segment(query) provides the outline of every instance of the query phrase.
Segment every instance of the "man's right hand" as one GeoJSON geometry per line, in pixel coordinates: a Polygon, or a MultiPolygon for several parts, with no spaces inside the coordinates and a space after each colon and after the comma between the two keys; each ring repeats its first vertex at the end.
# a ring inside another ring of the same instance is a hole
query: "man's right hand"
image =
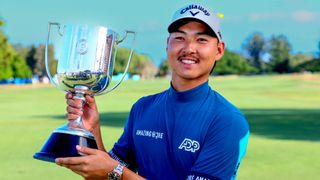
{"type": "Polygon", "coordinates": [[[66,95],[67,108],[66,109],[67,112],[66,117],[69,121],[73,121],[77,119],[80,116],[82,116],[82,124],[84,128],[91,132],[95,134],[94,131],[95,131],[100,128],[99,125],[99,115],[96,103],[94,97],[89,95],[85,95],[85,101],[83,106],[82,108],[82,104],[81,100],[73,98],[73,94],[69,91],[66,95]]]}

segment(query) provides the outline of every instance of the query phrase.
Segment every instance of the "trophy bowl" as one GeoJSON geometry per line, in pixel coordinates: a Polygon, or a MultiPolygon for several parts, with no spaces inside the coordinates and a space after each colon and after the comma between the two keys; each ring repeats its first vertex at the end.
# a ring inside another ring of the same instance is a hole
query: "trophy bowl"
{"type": "MultiPolygon", "coordinates": [[[[79,99],[84,103],[85,99],[85,95],[90,95],[94,96],[108,93],[118,87],[124,78],[129,67],[132,56],[133,50],[132,46],[135,38],[135,32],[131,31],[126,31],[124,37],[120,40],[118,34],[113,30],[103,26],[75,25],[62,25],[59,23],[53,23],[49,22],[48,27],[48,34],[46,43],[45,58],[45,62],[47,74],[51,82],[58,88],[64,91],[73,93],[75,99],[79,99]],[[122,77],[113,87],[109,87],[112,77],[117,48],[118,44],[124,41],[128,34],[132,34],[133,38],[130,52],[125,70],[122,77]],[[57,27],[57,37],[54,41],[54,45],[58,50],[57,56],[58,61],[55,74],[51,75],[48,59],[48,46],[50,42],[51,26],[57,27]]],[[[82,116],[73,121],[70,121],[66,124],[54,130],[40,151],[34,154],[35,159],[51,162],[54,162],[56,158],[63,157],[69,157],[84,156],[80,153],[76,150],[76,145],[97,149],[97,144],[94,135],[83,127],[82,120],[82,116]]]]}

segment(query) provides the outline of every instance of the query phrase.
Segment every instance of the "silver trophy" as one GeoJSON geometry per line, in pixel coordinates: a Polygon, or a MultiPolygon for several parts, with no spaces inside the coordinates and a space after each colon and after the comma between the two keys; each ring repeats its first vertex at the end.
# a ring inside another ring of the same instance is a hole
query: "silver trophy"
{"type": "MultiPolygon", "coordinates": [[[[78,25],[62,25],[59,23],[49,23],[48,25],[48,35],[46,43],[45,58],[46,71],[50,80],[55,86],[64,91],[74,93],[74,98],[79,99],[84,103],[86,94],[93,95],[101,95],[109,92],[115,89],[123,80],[129,67],[133,51],[132,47],[135,37],[134,31],[126,31],[124,36],[121,40],[118,34],[114,31],[106,27],[100,26],[78,25]],[[133,34],[131,49],[127,64],[122,77],[113,87],[109,87],[112,78],[116,52],[118,44],[125,40],[128,34],[133,34]],[[58,61],[55,75],[51,75],[48,59],[48,46],[50,42],[50,33],[52,26],[58,27],[54,44],[55,50],[58,49],[58,61]]],[[[82,156],[76,149],[76,145],[79,145],[97,149],[97,146],[94,135],[83,127],[82,122],[82,117],[79,118],[54,130],[50,137],[42,148],[40,152],[34,154],[33,158],[46,161],[54,162],[57,157],[67,157],[82,156]]]]}

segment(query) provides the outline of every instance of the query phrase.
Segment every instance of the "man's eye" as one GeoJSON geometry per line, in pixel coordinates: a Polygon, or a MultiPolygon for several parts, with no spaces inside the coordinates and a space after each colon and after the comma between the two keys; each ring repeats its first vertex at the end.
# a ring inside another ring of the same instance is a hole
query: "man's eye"
{"type": "Polygon", "coordinates": [[[207,42],[208,40],[204,38],[198,38],[198,41],[201,42],[207,42]]]}
{"type": "Polygon", "coordinates": [[[180,36],[175,37],[176,40],[184,40],[184,38],[180,36]]]}

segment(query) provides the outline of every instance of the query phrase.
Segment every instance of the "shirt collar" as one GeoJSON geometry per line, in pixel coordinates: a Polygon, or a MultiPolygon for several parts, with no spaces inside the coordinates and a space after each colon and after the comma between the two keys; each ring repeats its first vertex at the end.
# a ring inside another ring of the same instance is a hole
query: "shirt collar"
{"type": "Polygon", "coordinates": [[[206,82],[200,85],[189,90],[183,91],[178,91],[173,88],[172,84],[171,82],[171,86],[169,90],[169,96],[173,98],[175,100],[181,102],[185,102],[201,100],[204,98],[206,98],[210,89],[210,85],[209,87],[208,82],[207,80],[206,82]]]}

